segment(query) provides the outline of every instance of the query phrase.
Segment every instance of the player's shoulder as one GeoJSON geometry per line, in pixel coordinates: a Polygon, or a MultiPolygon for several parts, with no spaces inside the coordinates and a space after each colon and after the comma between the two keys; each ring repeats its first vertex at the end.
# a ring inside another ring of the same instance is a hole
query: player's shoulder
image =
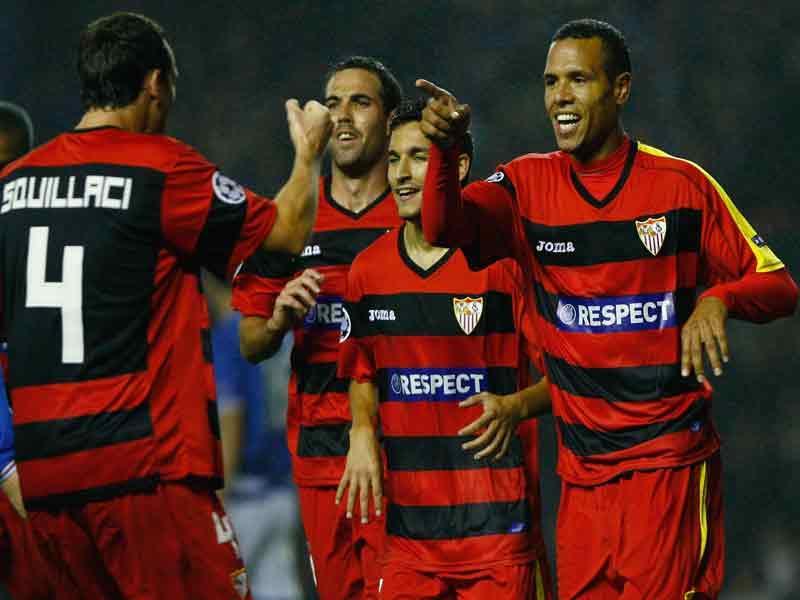
{"type": "Polygon", "coordinates": [[[557,151],[546,153],[529,153],[519,156],[500,166],[494,176],[499,177],[498,173],[504,173],[508,174],[513,178],[540,174],[547,171],[559,170],[569,159],[563,152],[557,151]]]}
{"type": "Polygon", "coordinates": [[[549,168],[560,165],[562,163],[569,160],[566,154],[560,151],[555,151],[547,153],[528,153],[517,157],[506,163],[506,166],[516,168],[549,168]]]}
{"type": "Polygon", "coordinates": [[[709,184],[716,185],[713,177],[698,164],[688,159],[670,154],[656,147],[637,141],[637,163],[640,167],[667,175],[682,177],[697,186],[704,187],[709,184]]]}
{"type": "Polygon", "coordinates": [[[398,254],[398,239],[400,228],[393,228],[381,235],[357,254],[350,268],[351,276],[365,278],[380,276],[385,273],[388,261],[398,254]]]}

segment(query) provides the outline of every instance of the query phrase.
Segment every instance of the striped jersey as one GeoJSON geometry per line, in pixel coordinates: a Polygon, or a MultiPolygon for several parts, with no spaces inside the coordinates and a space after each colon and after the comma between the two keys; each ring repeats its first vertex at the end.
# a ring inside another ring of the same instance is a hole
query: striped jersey
{"type": "Polygon", "coordinates": [[[271,317],[276,299],[287,283],[308,268],[313,268],[324,276],[316,306],[293,329],[294,342],[291,359],[292,371],[288,389],[287,435],[294,477],[296,484],[306,486],[337,486],[343,473],[349,442],[350,417],[347,380],[338,378],[336,372],[339,331],[343,316],[343,301],[348,271],[357,254],[390,229],[400,224],[395,203],[388,189],[359,213],[352,212],[335,201],[331,195],[329,178],[323,176],[320,180],[320,197],[317,218],[309,243],[299,257],[270,254],[260,251],[245,262],[234,280],[232,307],[246,316],[271,317]]]}
{"type": "Polygon", "coordinates": [[[193,479],[220,486],[222,466],[209,334],[209,316],[201,288],[200,267],[229,278],[238,263],[263,243],[276,218],[275,206],[226,177],[192,148],[172,138],[105,127],[65,133],[8,166],[0,175],[0,264],[2,268],[2,318],[8,341],[8,385],[14,410],[16,458],[26,502],[31,506],[84,502],[151,487],[159,480],[193,479]]]}
{"type": "MultiPolygon", "coordinates": [[[[717,450],[719,442],[711,417],[711,386],[680,375],[681,329],[694,308],[697,293],[702,286],[717,286],[712,292],[735,298],[734,286],[756,286],[768,275],[784,266],[738,210],[721,186],[697,165],[626,138],[616,182],[600,199],[592,195],[575,172],[570,156],[561,152],[525,155],[503,166],[486,180],[469,185],[463,193],[464,207],[476,229],[464,237],[465,253],[476,267],[509,255],[531,266],[536,306],[536,329],[543,347],[559,441],[558,472],[569,482],[587,485],[601,483],[627,471],[689,464],[704,459],[717,450]]],[[[793,311],[793,302],[769,299],[770,294],[750,294],[757,300],[726,301],[733,315],[764,321],[793,311]]],[[[434,149],[425,198],[435,195],[448,171],[440,166],[455,160],[434,149]]],[[[797,294],[788,274],[774,274],[780,289],[797,294]]],[[[448,188],[457,200],[455,184],[448,188]]],[[[437,217],[428,212],[429,225],[437,217]]]]}
{"type": "MultiPolygon", "coordinates": [[[[346,302],[348,321],[343,328],[339,367],[339,377],[374,383],[378,389],[380,426],[386,458],[387,561],[406,563],[419,570],[469,570],[495,563],[521,563],[530,560],[542,543],[538,519],[533,519],[527,484],[526,447],[516,433],[507,455],[500,460],[477,460],[460,446],[471,438],[457,432],[482,414],[482,406],[460,408],[458,402],[482,391],[508,395],[527,383],[527,361],[521,336],[524,307],[521,276],[513,261],[504,261],[479,272],[470,270],[461,251],[451,250],[425,271],[406,254],[402,228],[385,235],[357,257],[349,274],[346,302]]],[[[534,514],[538,515],[538,480],[531,485],[534,514]]],[[[532,451],[535,459],[535,429],[524,435],[532,435],[532,451]]]]}

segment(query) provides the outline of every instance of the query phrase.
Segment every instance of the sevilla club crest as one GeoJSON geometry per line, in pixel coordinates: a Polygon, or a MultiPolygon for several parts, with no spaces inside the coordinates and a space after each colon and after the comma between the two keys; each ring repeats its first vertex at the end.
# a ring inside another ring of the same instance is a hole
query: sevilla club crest
{"type": "Polygon", "coordinates": [[[650,218],[645,221],[635,221],[635,223],[638,235],[643,244],[652,255],[656,256],[662,247],[667,231],[667,226],[666,217],[662,216],[657,218],[650,218]]]}
{"type": "Polygon", "coordinates": [[[468,297],[464,298],[453,298],[453,308],[456,319],[462,330],[469,336],[477,325],[482,315],[484,300],[483,298],[475,298],[468,297]]]}

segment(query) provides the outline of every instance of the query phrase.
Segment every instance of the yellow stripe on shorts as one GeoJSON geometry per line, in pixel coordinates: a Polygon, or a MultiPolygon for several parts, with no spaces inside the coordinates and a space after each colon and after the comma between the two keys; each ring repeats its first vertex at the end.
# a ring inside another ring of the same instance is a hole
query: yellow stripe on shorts
{"type": "Polygon", "coordinates": [[[707,496],[708,483],[707,478],[707,460],[701,464],[700,470],[699,511],[700,533],[701,539],[698,563],[702,562],[707,545],[708,531],[707,496]]]}
{"type": "MultiPolygon", "coordinates": [[[[708,489],[707,460],[700,465],[699,494],[699,513],[700,535],[700,547],[698,559],[698,567],[702,562],[707,545],[708,537],[707,493],[708,489]]],[[[684,595],[684,600],[692,600],[698,592],[694,589],[687,591],[684,595]]]]}
{"type": "Polygon", "coordinates": [[[541,563],[538,559],[535,562],[535,578],[536,600],[546,600],[546,596],[541,569],[541,563]]]}

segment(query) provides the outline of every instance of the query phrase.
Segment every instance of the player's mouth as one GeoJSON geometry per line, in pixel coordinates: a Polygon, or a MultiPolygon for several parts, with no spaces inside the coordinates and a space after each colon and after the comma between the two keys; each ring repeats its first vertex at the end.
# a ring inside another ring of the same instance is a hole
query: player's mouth
{"type": "Polygon", "coordinates": [[[555,114],[554,124],[557,134],[561,136],[569,136],[577,130],[580,122],[582,120],[581,116],[576,113],[570,112],[555,114]]]}
{"type": "Polygon", "coordinates": [[[406,201],[412,198],[420,192],[420,188],[413,186],[402,186],[395,189],[394,192],[395,197],[402,201],[406,201]]]}
{"type": "Polygon", "coordinates": [[[345,130],[340,130],[335,133],[335,138],[337,142],[345,144],[354,141],[358,138],[358,134],[353,130],[347,129],[343,129],[345,130]]]}

